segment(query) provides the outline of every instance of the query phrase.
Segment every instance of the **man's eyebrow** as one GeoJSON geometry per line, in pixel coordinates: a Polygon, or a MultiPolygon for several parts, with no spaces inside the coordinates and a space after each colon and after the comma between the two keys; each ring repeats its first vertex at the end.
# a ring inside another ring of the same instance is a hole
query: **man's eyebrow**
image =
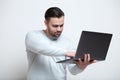
{"type": "Polygon", "coordinates": [[[58,25],[57,24],[53,24],[53,26],[63,26],[64,24],[65,23],[58,25]]]}
{"type": "Polygon", "coordinates": [[[60,25],[60,26],[64,25],[64,23],[60,25]]]}

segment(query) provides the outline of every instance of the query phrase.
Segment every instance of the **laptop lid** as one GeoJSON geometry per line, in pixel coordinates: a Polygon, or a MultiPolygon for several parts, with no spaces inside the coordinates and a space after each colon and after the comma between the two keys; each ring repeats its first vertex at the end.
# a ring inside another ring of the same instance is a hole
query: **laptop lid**
{"type": "Polygon", "coordinates": [[[82,31],[82,32],[79,42],[75,57],[76,59],[80,58],[83,59],[83,55],[86,53],[89,53],[91,57],[91,60],[105,60],[109,46],[111,41],[112,35],[113,34],[107,33],[96,32],[86,31],[82,31]]]}

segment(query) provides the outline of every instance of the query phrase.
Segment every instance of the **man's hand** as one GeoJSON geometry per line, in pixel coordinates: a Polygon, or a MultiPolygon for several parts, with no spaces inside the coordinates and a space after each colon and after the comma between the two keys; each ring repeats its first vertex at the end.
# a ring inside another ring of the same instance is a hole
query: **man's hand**
{"type": "Polygon", "coordinates": [[[80,60],[76,61],[77,64],[79,68],[83,70],[89,65],[96,62],[96,60],[92,60],[91,62],[90,58],[90,54],[85,54],[84,56],[84,60],[78,59],[80,60]]]}
{"type": "Polygon", "coordinates": [[[75,57],[75,52],[67,52],[65,56],[70,57],[75,57]]]}

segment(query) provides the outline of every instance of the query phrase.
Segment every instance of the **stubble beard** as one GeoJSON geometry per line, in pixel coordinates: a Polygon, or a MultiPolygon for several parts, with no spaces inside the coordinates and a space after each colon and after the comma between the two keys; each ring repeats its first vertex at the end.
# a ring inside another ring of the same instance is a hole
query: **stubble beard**
{"type": "Polygon", "coordinates": [[[49,35],[50,39],[55,40],[57,40],[60,36],[62,32],[62,31],[57,32],[53,32],[49,30],[48,30],[50,37],[49,35]]]}

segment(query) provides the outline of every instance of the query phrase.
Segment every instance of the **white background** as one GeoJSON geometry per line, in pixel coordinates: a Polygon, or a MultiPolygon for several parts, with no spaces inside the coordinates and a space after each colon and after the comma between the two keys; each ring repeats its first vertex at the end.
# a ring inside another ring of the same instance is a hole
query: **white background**
{"type": "Polygon", "coordinates": [[[75,76],[71,75],[68,71],[68,80],[120,80],[120,53],[119,48],[120,50],[120,0],[0,0],[0,80],[26,80],[27,68],[28,67],[27,56],[25,50],[25,43],[24,45],[25,36],[28,31],[41,29],[45,28],[44,21],[44,13],[49,7],[53,6],[57,6],[61,8],[65,13],[65,22],[64,31],[63,33],[76,43],[76,47],[82,30],[88,30],[93,31],[106,32],[113,33],[113,36],[111,44],[109,48],[108,54],[106,59],[105,61],[96,63],[89,66],[85,69],[85,71],[75,76]]]}

